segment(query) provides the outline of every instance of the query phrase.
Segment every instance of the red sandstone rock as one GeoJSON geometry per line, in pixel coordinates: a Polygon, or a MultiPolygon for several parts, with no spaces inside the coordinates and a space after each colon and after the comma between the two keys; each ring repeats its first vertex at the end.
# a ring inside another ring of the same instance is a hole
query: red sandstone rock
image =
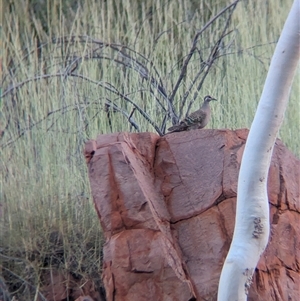
{"type": "MultiPolygon", "coordinates": [[[[132,134],[120,133],[99,136],[96,141],[88,142],[85,152],[88,164],[90,182],[96,209],[105,235],[103,279],[108,301],[193,300],[216,300],[218,283],[222,266],[231,242],[234,226],[238,172],[248,131],[244,130],[231,131],[227,130],[196,130],[188,132],[174,133],[161,138],[151,133],[132,134]]],[[[300,161],[293,156],[278,139],[272,157],[268,184],[271,230],[270,242],[258,265],[253,278],[253,282],[247,301],[284,300],[298,300],[300,281],[300,227],[299,223],[300,213],[299,179],[300,161]]]]}

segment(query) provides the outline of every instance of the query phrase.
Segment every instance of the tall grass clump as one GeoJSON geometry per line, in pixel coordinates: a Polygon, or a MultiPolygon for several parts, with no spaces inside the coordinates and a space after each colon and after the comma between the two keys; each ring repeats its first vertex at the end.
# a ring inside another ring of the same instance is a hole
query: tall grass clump
{"type": "MultiPolygon", "coordinates": [[[[186,63],[196,34],[229,3],[224,2],[175,0],[171,1],[86,1],[32,1],[18,0],[4,7],[2,38],[3,68],[0,123],[1,127],[0,151],[1,155],[1,252],[2,272],[8,291],[20,300],[30,300],[37,296],[42,296],[43,278],[46,272],[55,268],[83,279],[92,279],[100,287],[102,236],[98,219],[93,207],[84,159],[82,152],[85,141],[100,134],[122,131],[153,131],[163,135],[166,128],[187,112],[197,108],[206,94],[211,94],[220,101],[213,106],[212,128],[237,128],[250,127],[263,86],[272,54],[292,2],[280,0],[259,2],[242,1],[222,14],[204,30],[195,42],[194,51],[184,71],[182,66],[186,63]]],[[[299,73],[291,92],[290,104],[279,137],[299,157],[299,139],[295,139],[299,131],[299,73]]]]}

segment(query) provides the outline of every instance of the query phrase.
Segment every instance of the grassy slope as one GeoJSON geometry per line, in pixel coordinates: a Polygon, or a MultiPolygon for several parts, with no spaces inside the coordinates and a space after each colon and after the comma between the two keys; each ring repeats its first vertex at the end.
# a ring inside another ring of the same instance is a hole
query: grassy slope
{"type": "MultiPolygon", "coordinates": [[[[5,259],[4,271],[11,270],[21,278],[12,280],[17,282],[23,279],[37,285],[41,273],[40,264],[50,256],[62,268],[71,269],[83,276],[94,273],[100,268],[99,257],[102,239],[98,220],[92,204],[84,159],[82,153],[84,142],[100,133],[131,130],[128,122],[118,114],[112,114],[112,126],[109,125],[103,103],[103,96],[111,99],[116,97],[92,83],[72,78],[66,80],[57,77],[46,80],[32,81],[26,84],[13,95],[8,95],[2,99],[2,122],[9,125],[0,144],[4,145],[19,134],[21,129],[29,127],[46,116],[49,111],[60,110],[31,129],[13,143],[1,149],[1,171],[2,175],[1,194],[4,215],[1,219],[1,251],[9,256],[20,257],[22,264],[17,265],[5,259]],[[64,248],[63,259],[53,253],[54,248],[64,248]],[[54,242],[55,231],[62,233],[62,240],[54,242]],[[24,267],[30,268],[30,274],[24,267]],[[36,255],[32,261],[33,251],[36,255]]],[[[76,11],[64,6],[65,15],[54,13],[54,6],[61,12],[59,1],[53,1],[47,20],[47,33],[43,28],[41,19],[29,19],[29,10],[19,7],[14,13],[6,14],[6,29],[3,42],[3,56],[12,55],[16,70],[14,76],[4,82],[4,90],[11,83],[16,84],[40,74],[63,71],[62,59],[67,52],[82,55],[88,53],[89,46],[85,44],[61,45],[50,44],[44,47],[41,56],[43,64],[39,64],[37,51],[30,52],[24,61],[25,48],[34,50],[37,35],[43,42],[57,36],[88,35],[100,40],[125,44],[149,58],[157,68],[169,93],[179,74],[178,62],[188,53],[195,31],[201,28],[205,22],[223,6],[196,5],[191,1],[170,1],[166,4],[159,0],[151,7],[150,0],[133,8],[135,1],[118,6],[99,4],[89,1],[76,11]]],[[[201,97],[209,93],[218,98],[219,102],[213,104],[213,119],[209,126],[213,128],[233,128],[250,127],[263,86],[271,56],[292,2],[276,0],[269,4],[263,0],[257,8],[252,4],[240,3],[233,16],[234,32],[226,42],[232,46],[227,50],[232,54],[220,58],[209,74],[200,93],[201,97]]],[[[140,104],[154,120],[161,122],[161,113],[149,92],[139,92],[141,88],[149,90],[147,83],[141,81],[135,72],[122,72],[112,61],[86,60],[80,67],[80,73],[96,81],[100,80],[113,83],[140,104]]],[[[299,73],[291,92],[291,100],[280,135],[287,146],[299,156],[299,121],[299,73]]],[[[175,105],[178,110],[180,100],[198,69],[199,61],[195,59],[175,99],[175,105]]],[[[200,40],[199,47],[205,55],[218,30],[218,24],[200,40]]],[[[143,131],[154,130],[140,115],[134,114],[143,131]]],[[[3,66],[4,75],[11,68],[4,59],[3,66]]],[[[131,111],[131,107],[120,100],[116,102],[131,111]]],[[[193,109],[200,103],[195,102],[193,109]]]]}

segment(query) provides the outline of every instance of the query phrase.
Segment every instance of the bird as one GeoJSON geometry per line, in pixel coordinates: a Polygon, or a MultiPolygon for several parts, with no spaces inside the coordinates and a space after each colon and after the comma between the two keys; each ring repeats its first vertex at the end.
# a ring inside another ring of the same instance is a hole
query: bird
{"type": "Polygon", "coordinates": [[[208,123],[210,119],[211,115],[211,111],[209,103],[210,101],[214,100],[218,100],[209,95],[208,95],[204,97],[204,101],[200,109],[192,113],[184,119],[178,124],[168,128],[169,133],[176,132],[187,131],[197,129],[201,129],[205,127],[208,123]]]}

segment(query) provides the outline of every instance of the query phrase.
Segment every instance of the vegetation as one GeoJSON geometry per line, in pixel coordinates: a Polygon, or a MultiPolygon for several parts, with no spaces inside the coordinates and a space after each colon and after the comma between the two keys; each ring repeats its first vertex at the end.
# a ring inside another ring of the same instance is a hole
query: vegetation
{"type": "MultiPolygon", "coordinates": [[[[95,1],[33,1],[18,0],[4,7],[2,38],[3,70],[0,123],[1,136],[0,145],[1,159],[0,168],[2,178],[0,196],[2,209],[1,222],[0,255],[4,279],[10,292],[20,300],[33,300],[42,285],[42,277],[45,270],[55,267],[83,278],[92,277],[99,286],[101,269],[101,248],[103,240],[99,223],[91,198],[86,166],[82,152],[86,140],[95,138],[99,134],[121,131],[153,131],[163,134],[166,127],[190,110],[196,109],[204,96],[210,94],[220,100],[212,106],[213,116],[209,126],[213,128],[249,128],[261,93],[274,49],[292,2],[283,0],[256,2],[245,0],[230,8],[203,31],[196,42],[196,47],[184,74],[182,68],[191,49],[195,34],[227,5],[226,1],[214,2],[176,0],[166,1],[95,1]]],[[[296,155],[300,156],[299,147],[299,105],[300,83],[298,74],[291,92],[291,99],[279,137],[296,155]]]]}

